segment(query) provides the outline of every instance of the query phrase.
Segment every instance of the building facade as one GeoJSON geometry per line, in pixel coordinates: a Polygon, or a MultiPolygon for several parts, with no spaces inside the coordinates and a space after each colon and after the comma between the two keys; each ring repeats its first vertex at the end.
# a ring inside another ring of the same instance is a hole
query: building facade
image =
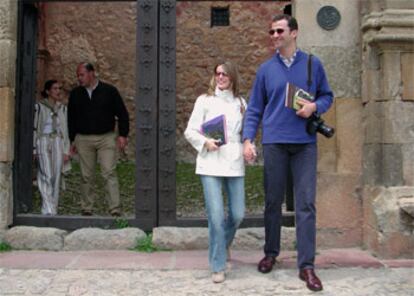
{"type": "MultiPolygon", "coordinates": [[[[319,157],[317,211],[318,242],[321,247],[350,247],[363,246],[383,257],[411,257],[414,244],[413,234],[414,172],[414,121],[411,115],[414,109],[414,2],[407,0],[329,0],[317,1],[297,0],[293,1],[176,1],[176,82],[176,157],[180,162],[193,159],[192,151],[185,143],[182,134],[196,97],[206,91],[212,67],[218,59],[231,59],[239,64],[243,81],[241,92],[247,97],[258,65],[272,54],[266,30],[272,15],[285,9],[287,5],[292,4],[292,14],[299,20],[300,32],[298,42],[300,48],[316,55],[323,61],[332,88],[335,94],[335,103],[323,119],[337,129],[333,139],[319,138],[319,157]],[[229,7],[230,26],[211,26],[211,7],[229,7]]],[[[135,33],[137,4],[133,1],[118,3],[78,3],[50,2],[40,7],[38,51],[38,85],[51,76],[63,81],[64,90],[69,91],[75,81],[74,73],[77,62],[87,60],[96,64],[101,78],[118,86],[130,111],[134,110],[136,64],[135,33]],[[93,28],[96,21],[104,31],[100,32],[93,28]],[[79,10],[79,5],[85,5],[86,9],[79,10]]],[[[14,154],[17,36],[18,4],[13,0],[0,0],[0,131],[0,227],[5,228],[13,224],[13,177],[14,154]]],[[[128,156],[133,157],[135,145],[133,139],[128,156]]]]}

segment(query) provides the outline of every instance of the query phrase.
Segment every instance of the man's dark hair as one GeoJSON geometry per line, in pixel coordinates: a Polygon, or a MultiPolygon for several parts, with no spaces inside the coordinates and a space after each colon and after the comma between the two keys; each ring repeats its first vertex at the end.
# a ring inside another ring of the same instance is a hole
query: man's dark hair
{"type": "Polygon", "coordinates": [[[88,72],[95,71],[94,67],[91,63],[87,62],[83,62],[85,63],[81,63],[81,64],[88,72]]]}
{"type": "Polygon", "coordinates": [[[297,20],[293,17],[289,15],[285,14],[281,14],[274,16],[272,22],[276,22],[282,20],[286,20],[291,31],[294,30],[298,30],[298,25],[297,20]]]}

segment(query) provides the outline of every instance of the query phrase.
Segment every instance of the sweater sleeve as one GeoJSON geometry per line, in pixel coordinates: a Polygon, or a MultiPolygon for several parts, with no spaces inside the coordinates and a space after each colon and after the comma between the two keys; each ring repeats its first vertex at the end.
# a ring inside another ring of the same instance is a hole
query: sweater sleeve
{"type": "Polygon", "coordinates": [[[127,137],[129,132],[129,115],[122,98],[118,90],[114,87],[113,90],[113,97],[115,101],[115,116],[117,117],[118,123],[119,135],[123,137],[127,137]]]}
{"type": "Polygon", "coordinates": [[[242,137],[243,141],[246,139],[254,140],[260,123],[262,119],[264,108],[266,104],[267,98],[264,79],[264,74],[263,76],[259,68],[251,93],[250,98],[247,109],[245,115],[243,129],[243,133],[242,137]]]}
{"type": "Polygon", "coordinates": [[[317,113],[319,114],[323,114],[329,109],[333,102],[333,93],[329,85],[325,71],[321,62],[318,59],[317,83],[316,98],[315,102],[317,106],[317,113]]]}
{"type": "Polygon", "coordinates": [[[204,121],[204,106],[205,96],[200,96],[196,101],[186,129],[184,135],[187,140],[197,151],[197,152],[201,153],[204,147],[205,141],[208,139],[203,135],[201,134],[200,130],[201,126],[204,121]]]}
{"type": "Polygon", "coordinates": [[[63,141],[64,145],[64,149],[63,153],[68,155],[70,150],[70,142],[68,133],[67,120],[67,106],[63,105],[62,108],[62,117],[67,121],[63,123],[62,125],[63,141]]]}

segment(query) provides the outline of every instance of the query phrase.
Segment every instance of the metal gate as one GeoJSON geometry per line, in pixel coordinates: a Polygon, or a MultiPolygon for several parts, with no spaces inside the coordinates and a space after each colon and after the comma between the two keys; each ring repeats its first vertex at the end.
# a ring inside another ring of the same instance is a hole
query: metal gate
{"type": "MultiPolygon", "coordinates": [[[[176,0],[137,0],[137,40],[136,44],[137,64],[135,107],[136,155],[135,217],[128,219],[128,224],[148,231],[154,227],[170,225],[179,226],[207,226],[206,218],[176,218],[176,165],[175,161],[176,91],[176,0]]],[[[30,214],[32,206],[31,167],[33,127],[32,121],[36,75],[36,39],[37,13],[35,4],[44,1],[63,1],[61,0],[19,0],[19,23],[17,78],[15,159],[13,176],[15,201],[14,224],[41,226],[51,226],[66,229],[74,229],[84,227],[107,227],[113,223],[113,217],[58,216],[48,216],[30,214]]],[[[242,226],[263,226],[263,216],[247,217],[242,226]]],[[[283,216],[283,225],[293,225],[293,214],[283,216]]]]}

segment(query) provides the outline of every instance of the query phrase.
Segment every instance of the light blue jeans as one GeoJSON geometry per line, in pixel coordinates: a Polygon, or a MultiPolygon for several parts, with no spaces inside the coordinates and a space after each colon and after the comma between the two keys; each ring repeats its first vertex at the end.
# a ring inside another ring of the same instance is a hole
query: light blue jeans
{"type": "Polygon", "coordinates": [[[224,271],[226,266],[227,254],[227,248],[231,245],[237,229],[242,221],[244,216],[245,206],[244,177],[221,177],[201,175],[201,180],[203,187],[208,220],[209,234],[209,262],[211,270],[214,272],[224,271]],[[223,184],[228,197],[228,216],[225,215],[222,188],[223,184]]]}

